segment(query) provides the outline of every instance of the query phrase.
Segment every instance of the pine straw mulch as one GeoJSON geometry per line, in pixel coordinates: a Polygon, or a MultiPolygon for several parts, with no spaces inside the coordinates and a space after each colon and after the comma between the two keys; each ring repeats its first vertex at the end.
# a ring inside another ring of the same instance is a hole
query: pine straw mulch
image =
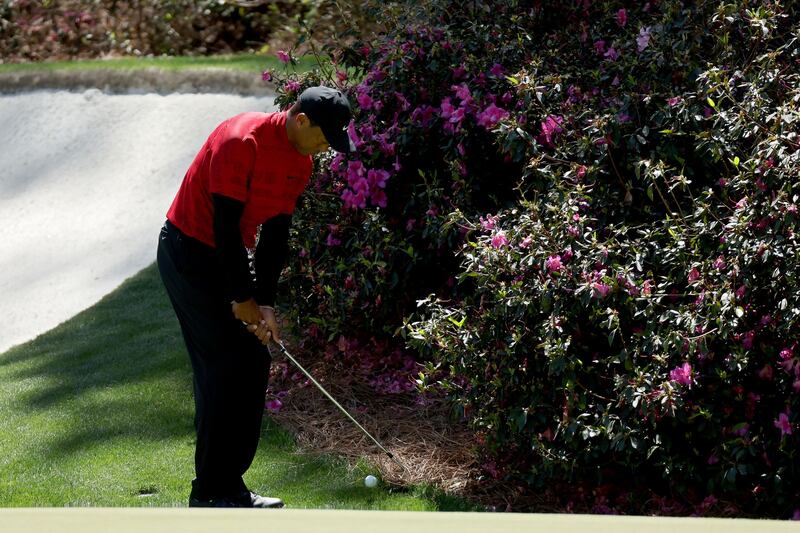
{"type": "Polygon", "coordinates": [[[274,421],[294,434],[302,453],[339,455],[347,459],[353,468],[361,459],[379,471],[383,483],[398,487],[420,484],[426,484],[492,509],[505,510],[512,495],[504,494],[501,486],[487,487],[485,479],[479,482],[480,470],[475,435],[466,425],[455,422],[449,415],[449,407],[443,399],[427,400],[423,406],[415,402],[417,396],[411,393],[379,394],[358,376],[301,352],[296,352],[287,342],[287,349],[335,399],[406,468],[401,467],[385,454],[310,382],[298,384],[274,369],[286,364],[289,368],[289,377],[297,368],[277,350],[273,350],[273,371],[270,381],[270,389],[287,391],[279,411],[270,411],[269,415],[274,421]]]}
{"type": "MultiPolygon", "coordinates": [[[[443,399],[430,400],[426,405],[417,405],[413,394],[378,394],[367,384],[345,373],[332,374],[330,365],[320,361],[316,362],[287,346],[288,350],[343,407],[392,454],[401,467],[385,454],[344,415],[312,383],[298,384],[274,374],[270,379],[270,389],[287,391],[279,411],[270,411],[269,416],[277,423],[294,434],[301,452],[309,454],[334,454],[345,458],[352,469],[362,460],[379,471],[382,483],[396,487],[424,484],[436,487],[448,494],[462,498],[491,511],[520,511],[563,512],[562,506],[543,497],[486,477],[482,479],[475,435],[466,425],[455,422],[449,415],[449,408],[443,399]]],[[[273,349],[273,368],[284,363],[295,368],[279,351],[273,349]]]]}

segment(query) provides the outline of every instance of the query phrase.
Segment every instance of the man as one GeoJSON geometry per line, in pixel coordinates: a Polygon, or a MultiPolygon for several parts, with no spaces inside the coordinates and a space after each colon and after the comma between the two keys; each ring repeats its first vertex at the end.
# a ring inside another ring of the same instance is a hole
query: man
{"type": "Polygon", "coordinates": [[[266,344],[280,340],[274,309],[277,281],[287,256],[290,219],[298,198],[310,179],[313,155],[332,148],[343,153],[354,149],[346,131],[351,115],[349,102],[341,92],[327,87],[313,87],[305,90],[288,112],[240,114],[222,123],[213,131],[193,161],[172,204],[160,234],[157,256],[159,272],[179,321],[193,370],[196,439],[195,475],[188,505],[202,507],[283,507],[281,499],[263,497],[249,491],[241,478],[254,458],[260,434],[271,357],[266,344]],[[253,277],[247,250],[255,248],[253,277]]]}

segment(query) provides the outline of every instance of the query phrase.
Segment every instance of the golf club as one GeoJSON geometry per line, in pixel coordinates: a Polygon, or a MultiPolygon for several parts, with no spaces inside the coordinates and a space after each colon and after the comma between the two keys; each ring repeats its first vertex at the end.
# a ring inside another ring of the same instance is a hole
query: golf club
{"type": "Polygon", "coordinates": [[[285,356],[306,375],[323,394],[343,413],[366,435],[395,463],[405,471],[409,470],[395,458],[391,452],[390,452],[357,421],[350,415],[348,411],[335,400],[322,386],[288,351],[285,347],[282,341],[276,342],[285,356]]]}

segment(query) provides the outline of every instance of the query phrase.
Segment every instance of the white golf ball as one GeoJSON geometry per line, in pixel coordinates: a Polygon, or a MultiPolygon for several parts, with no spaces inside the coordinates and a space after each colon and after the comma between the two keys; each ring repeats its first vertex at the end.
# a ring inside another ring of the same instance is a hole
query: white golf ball
{"type": "Polygon", "coordinates": [[[377,485],[378,481],[376,477],[372,475],[369,475],[365,477],[364,482],[365,486],[369,488],[373,488],[377,485]]]}

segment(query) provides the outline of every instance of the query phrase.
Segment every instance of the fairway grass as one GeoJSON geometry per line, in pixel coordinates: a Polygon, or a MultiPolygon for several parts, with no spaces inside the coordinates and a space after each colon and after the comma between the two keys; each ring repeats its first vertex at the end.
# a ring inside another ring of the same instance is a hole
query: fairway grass
{"type": "MultiPolygon", "coordinates": [[[[21,507],[59,506],[186,506],[193,470],[194,436],[191,369],[175,318],[153,264],[133,277],[94,306],[34,340],[0,354],[0,506],[21,507]]],[[[408,510],[478,510],[470,504],[428,487],[366,489],[363,485],[364,476],[373,472],[365,465],[349,468],[344,460],[329,456],[308,455],[298,452],[292,436],[265,417],[259,451],[244,480],[253,491],[283,498],[291,508],[408,510]]]]}
{"type": "MultiPolygon", "coordinates": [[[[219,68],[238,70],[248,72],[259,73],[268,69],[283,69],[283,64],[272,54],[267,55],[259,54],[233,54],[231,55],[201,56],[190,57],[182,56],[135,57],[123,57],[104,59],[77,60],[13,63],[0,64],[0,73],[11,72],[73,70],[93,70],[100,69],[131,70],[147,68],[158,68],[168,70],[219,68]]],[[[315,64],[312,59],[304,57],[299,59],[296,67],[298,71],[306,71],[314,68],[315,64]]]]}

